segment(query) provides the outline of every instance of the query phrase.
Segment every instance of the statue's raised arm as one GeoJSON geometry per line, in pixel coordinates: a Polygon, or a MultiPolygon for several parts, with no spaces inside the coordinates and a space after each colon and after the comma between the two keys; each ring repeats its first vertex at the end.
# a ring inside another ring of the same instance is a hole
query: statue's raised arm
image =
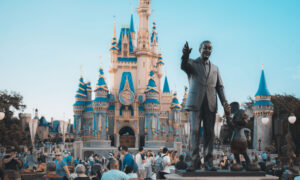
{"type": "Polygon", "coordinates": [[[189,62],[189,56],[192,50],[192,48],[189,48],[188,42],[186,42],[183,48],[182,52],[183,52],[181,65],[181,69],[187,73],[188,75],[189,76],[192,72],[192,68],[193,68],[189,62]]]}

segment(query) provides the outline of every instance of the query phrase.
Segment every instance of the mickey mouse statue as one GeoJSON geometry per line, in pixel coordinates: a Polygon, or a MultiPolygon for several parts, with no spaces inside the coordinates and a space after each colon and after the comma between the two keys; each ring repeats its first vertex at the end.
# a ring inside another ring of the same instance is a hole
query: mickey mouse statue
{"type": "Polygon", "coordinates": [[[231,169],[235,171],[238,171],[243,169],[243,167],[240,163],[240,153],[244,158],[246,162],[246,166],[247,170],[249,170],[254,171],[259,170],[257,165],[252,164],[252,162],[250,165],[250,160],[248,154],[247,155],[248,147],[248,141],[250,140],[250,136],[246,136],[246,132],[249,135],[251,131],[250,129],[246,128],[246,126],[249,120],[249,118],[245,111],[241,109],[239,109],[239,104],[236,102],[230,103],[233,116],[232,118],[229,114],[225,114],[228,126],[233,130],[231,141],[230,146],[231,144],[231,151],[234,155],[236,162],[236,163],[232,165],[231,169]]]}

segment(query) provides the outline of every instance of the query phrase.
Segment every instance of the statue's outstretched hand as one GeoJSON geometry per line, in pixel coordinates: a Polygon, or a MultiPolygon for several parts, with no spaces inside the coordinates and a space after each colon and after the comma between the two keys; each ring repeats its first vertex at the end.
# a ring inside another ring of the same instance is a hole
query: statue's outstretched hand
{"type": "Polygon", "coordinates": [[[185,57],[189,57],[190,52],[191,54],[192,48],[190,49],[187,41],[186,44],[184,46],[183,51],[182,49],[183,53],[184,58],[185,57]]]}

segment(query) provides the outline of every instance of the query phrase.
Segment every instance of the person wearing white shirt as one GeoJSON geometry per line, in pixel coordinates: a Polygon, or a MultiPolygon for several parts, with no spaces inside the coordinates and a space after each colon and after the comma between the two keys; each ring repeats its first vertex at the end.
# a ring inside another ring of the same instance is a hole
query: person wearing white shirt
{"type": "Polygon", "coordinates": [[[138,175],[139,179],[144,179],[145,177],[145,165],[144,167],[145,163],[144,151],[143,147],[140,147],[139,150],[140,151],[136,154],[135,159],[136,163],[138,167],[138,175]]]}
{"type": "Polygon", "coordinates": [[[160,172],[159,173],[159,178],[162,179],[166,179],[165,175],[168,174],[170,174],[170,170],[169,166],[171,165],[171,161],[169,156],[168,155],[168,148],[166,147],[163,148],[163,154],[162,152],[161,156],[163,159],[164,165],[165,163],[165,168],[160,172]]]}
{"type": "Polygon", "coordinates": [[[144,164],[146,174],[145,179],[151,179],[153,175],[152,170],[152,164],[154,164],[155,160],[155,154],[150,151],[152,150],[148,150],[146,155],[146,159],[145,166],[144,164]]]}

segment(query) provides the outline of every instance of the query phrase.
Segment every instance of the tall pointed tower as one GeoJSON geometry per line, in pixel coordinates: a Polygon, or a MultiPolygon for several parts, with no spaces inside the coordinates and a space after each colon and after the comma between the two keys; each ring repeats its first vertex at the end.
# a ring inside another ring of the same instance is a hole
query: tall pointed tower
{"type": "Polygon", "coordinates": [[[147,133],[146,144],[147,146],[149,142],[149,147],[154,139],[157,140],[159,136],[160,125],[159,118],[160,103],[159,100],[159,92],[154,79],[154,73],[152,70],[150,73],[150,79],[149,79],[147,87],[145,91],[146,97],[146,99],[144,103],[144,108],[146,113],[145,120],[145,130],[147,133]]]}
{"type": "Polygon", "coordinates": [[[180,115],[180,105],[177,96],[177,92],[175,91],[173,95],[172,102],[170,107],[171,111],[171,116],[169,122],[170,128],[171,126],[173,127],[172,131],[171,131],[174,137],[174,140],[177,142],[181,140],[182,138],[181,124],[180,115]]]}
{"type": "Polygon", "coordinates": [[[87,101],[87,96],[88,96],[85,83],[84,82],[82,75],[79,80],[79,86],[75,96],[75,103],[73,104],[74,118],[74,125],[75,131],[77,135],[81,132],[82,128],[83,120],[83,112],[86,107],[87,101]]]}
{"type": "Polygon", "coordinates": [[[137,36],[137,44],[136,55],[138,60],[137,63],[137,75],[138,73],[137,82],[137,93],[142,94],[145,90],[147,86],[147,80],[148,80],[147,76],[150,71],[150,68],[152,68],[151,63],[152,65],[151,56],[150,44],[149,33],[149,17],[151,13],[150,4],[151,0],[139,0],[139,5],[137,9],[139,17],[139,26],[137,36]]]}
{"type": "Polygon", "coordinates": [[[265,147],[271,144],[272,138],[272,123],[273,105],[271,101],[271,95],[267,88],[264,72],[264,71],[263,67],[262,70],[260,80],[259,87],[255,95],[255,103],[253,104],[254,118],[254,122],[253,143],[253,148],[259,150],[259,149],[263,151],[265,147]],[[268,120],[266,124],[264,124],[263,121],[266,121],[266,117],[268,120]]]}
{"type": "Polygon", "coordinates": [[[108,119],[107,114],[109,106],[108,95],[109,89],[108,91],[107,85],[105,81],[104,74],[102,67],[100,67],[99,73],[99,77],[96,89],[95,90],[95,98],[93,103],[94,113],[95,111],[95,116],[93,124],[95,132],[95,136],[100,137],[101,140],[106,140],[107,138],[108,124],[108,119]]]}

